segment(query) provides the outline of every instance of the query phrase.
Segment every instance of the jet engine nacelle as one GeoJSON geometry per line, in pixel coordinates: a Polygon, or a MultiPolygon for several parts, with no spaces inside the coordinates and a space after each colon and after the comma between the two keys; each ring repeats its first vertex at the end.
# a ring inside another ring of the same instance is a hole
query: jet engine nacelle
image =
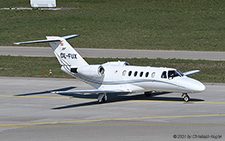
{"type": "Polygon", "coordinates": [[[104,70],[103,66],[99,65],[87,65],[89,66],[78,67],[77,72],[79,74],[80,74],[91,77],[100,77],[104,76],[105,68],[104,70]]]}

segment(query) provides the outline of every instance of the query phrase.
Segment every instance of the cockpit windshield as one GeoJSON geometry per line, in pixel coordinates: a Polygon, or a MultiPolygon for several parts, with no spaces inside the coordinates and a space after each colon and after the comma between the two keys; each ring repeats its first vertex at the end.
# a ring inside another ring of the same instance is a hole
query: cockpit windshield
{"type": "Polygon", "coordinates": [[[182,77],[183,75],[183,73],[178,70],[169,70],[168,73],[168,78],[171,79],[172,78],[173,79],[175,77],[179,77],[177,76],[182,77]]]}
{"type": "Polygon", "coordinates": [[[181,71],[177,70],[176,70],[181,76],[185,76],[184,75],[181,71]]]}
{"type": "Polygon", "coordinates": [[[180,71],[178,70],[170,70],[168,71],[163,71],[161,75],[161,78],[166,79],[173,79],[175,77],[181,77],[185,75],[180,71]]]}

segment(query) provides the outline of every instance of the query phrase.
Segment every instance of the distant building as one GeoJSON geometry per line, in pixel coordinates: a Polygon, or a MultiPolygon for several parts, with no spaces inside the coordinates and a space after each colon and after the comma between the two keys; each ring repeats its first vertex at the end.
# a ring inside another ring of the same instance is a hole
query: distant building
{"type": "Polygon", "coordinates": [[[56,6],[56,0],[30,0],[31,7],[34,8],[55,8],[56,6]]]}

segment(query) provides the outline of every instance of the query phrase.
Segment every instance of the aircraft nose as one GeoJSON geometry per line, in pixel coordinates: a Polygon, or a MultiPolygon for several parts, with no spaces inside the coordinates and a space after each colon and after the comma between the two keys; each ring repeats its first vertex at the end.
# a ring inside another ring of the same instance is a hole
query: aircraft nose
{"type": "Polygon", "coordinates": [[[200,83],[195,86],[195,91],[197,92],[201,92],[205,90],[206,89],[205,85],[200,82],[198,82],[200,83]]]}
{"type": "Polygon", "coordinates": [[[201,92],[205,90],[206,89],[205,85],[200,82],[196,80],[192,79],[192,88],[191,88],[193,92],[201,92]]]}

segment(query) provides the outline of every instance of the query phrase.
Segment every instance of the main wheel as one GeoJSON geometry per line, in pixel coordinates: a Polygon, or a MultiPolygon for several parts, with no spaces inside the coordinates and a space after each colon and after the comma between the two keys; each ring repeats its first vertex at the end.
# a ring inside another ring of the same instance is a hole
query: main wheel
{"type": "Polygon", "coordinates": [[[107,101],[107,95],[105,94],[99,94],[98,98],[98,102],[101,103],[103,103],[107,101]]]}
{"type": "Polygon", "coordinates": [[[100,103],[104,103],[106,100],[105,95],[102,99],[102,102],[100,103]]]}
{"type": "Polygon", "coordinates": [[[106,100],[105,99],[105,95],[103,98],[98,100],[99,105],[100,104],[105,102],[106,100]]]}
{"type": "Polygon", "coordinates": [[[146,92],[143,94],[147,97],[151,97],[152,96],[152,92],[150,91],[151,92],[146,92]]]}

